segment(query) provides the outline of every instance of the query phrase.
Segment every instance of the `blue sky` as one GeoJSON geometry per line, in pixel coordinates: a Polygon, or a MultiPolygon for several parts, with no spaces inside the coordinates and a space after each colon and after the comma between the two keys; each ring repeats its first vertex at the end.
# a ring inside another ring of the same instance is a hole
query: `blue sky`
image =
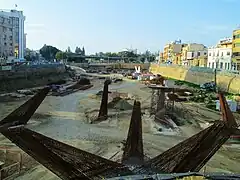
{"type": "Polygon", "coordinates": [[[233,29],[237,27],[240,23],[239,19],[240,15],[239,6],[240,8],[240,0],[39,0],[0,0],[0,9],[14,8],[17,3],[17,10],[23,10],[26,17],[25,28],[27,35],[27,46],[32,49],[37,49],[41,48],[43,44],[50,44],[57,47],[62,50],[66,49],[68,45],[74,50],[76,46],[85,47],[87,53],[113,51],[120,51],[125,48],[135,48],[141,51],[149,50],[155,52],[163,49],[164,44],[168,42],[179,38],[184,42],[191,42],[202,43],[208,46],[212,46],[221,38],[231,36],[233,29]]]}

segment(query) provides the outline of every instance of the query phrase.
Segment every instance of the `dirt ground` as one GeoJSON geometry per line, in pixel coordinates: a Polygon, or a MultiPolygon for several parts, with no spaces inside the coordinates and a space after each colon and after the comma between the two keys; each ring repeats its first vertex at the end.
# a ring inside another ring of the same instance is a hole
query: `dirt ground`
{"type": "MultiPolygon", "coordinates": [[[[33,130],[37,131],[45,135],[72,145],[79,148],[112,160],[117,161],[121,158],[122,152],[122,140],[126,140],[131,114],[131,110],[126,111],[110,110],[111,118],[103,122],[96,124],[90,124],[86,123],[85,112],[99,109],[100,105],[100,98],[94,95],[101,89],[102,81],[98,80],[95,84],[94,88],[83,92],[79,92],[63,97],[47,97],[37,111],[28,126],[33,130]],[[117,152],[116,156],[112,156],[117,152]]],[[[203,105],[194,103],[180,103],[176,105],[180,108],[183,109],[188,118],[187,121],[192,122],[179,127],[177,131],[167,130],[163,132],[157,131],[161,125],[156,123],[149,114],[149,109],[151,97],[151,90],[147,88],[142,84],[128,81],[110,86],[110,91],[127,92],[137,99],[141,101],[142,111],[145,113],[142,118],[143,122],[143,130],[144,152],[147,157],[151,158],[156,156],[175,145],[181,141],[205,128],[207,123],[220,119],[219,112],[207,109],[203,105]]],[[[231,172],[240,173],[240,146],[236,145],[234,146],[224,145],[210,160],[205,167],[205,172],[231,172]]],[[[54,180],[59,178],[42,166],[38,165],[16,179],[19,180],[33,180],[38,179],[43,180],[47,179],[54,180]]],[[[21,102],[13,102],[0,106],[2,118],[21,102]]],[[[11,143],[1,136],[0,136],[1,143],[11,143]]],[[[128,103],[134,104],[133,100],[128,103]]]]}

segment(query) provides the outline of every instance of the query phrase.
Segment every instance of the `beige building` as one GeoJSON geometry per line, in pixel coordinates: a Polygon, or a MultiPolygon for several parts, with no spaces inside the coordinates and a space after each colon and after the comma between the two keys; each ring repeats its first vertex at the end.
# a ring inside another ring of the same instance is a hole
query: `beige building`
{"type": "Polygon", "coordinates": [[[202,67],[206,66],[207,60],[207,50],[205,46],[203,44],[191,43],[184,47],[182,51],[181,62],[182,60],[182,65],[189,66],[202,66],[202,67]],[[199,63],[194,63],[197,62],[199,63]]]}
{"type": "Polygon", "coordinates": [[[24,58],[24,22],[25,18],[22,11],[13,10],[7,11],[1,11],[0,9],[0,58],[2,59],[6,59],[9,61],[8,62],[16,59],[21,60],[24,58]]]}
{"type": "Polygon", "coordinates": [[[183,48],[187,45],[183,43],[182,44],[181,40],[177,40],[179,41],[174,41],[168,44],[167,44],[164,46],[163,59],[165,62],[172,62],[173,64],[177,64],[181,63],[181,56],[182,48],[183,48]]]}

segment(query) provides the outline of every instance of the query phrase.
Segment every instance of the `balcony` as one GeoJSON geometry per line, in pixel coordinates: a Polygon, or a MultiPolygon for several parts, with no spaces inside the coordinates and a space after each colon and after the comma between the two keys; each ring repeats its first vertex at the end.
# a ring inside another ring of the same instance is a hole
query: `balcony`
{"type": "Polygon", "coordinates": [[[236,63],[240,63],[240,56],[236,56],[232,58],[232,62],[236,63]]]}
{"type": "Polygon", "coordinates": [[[235,52],[240,52],[240,47],[233,47],[232,50],[233,54],[235,52]]]}

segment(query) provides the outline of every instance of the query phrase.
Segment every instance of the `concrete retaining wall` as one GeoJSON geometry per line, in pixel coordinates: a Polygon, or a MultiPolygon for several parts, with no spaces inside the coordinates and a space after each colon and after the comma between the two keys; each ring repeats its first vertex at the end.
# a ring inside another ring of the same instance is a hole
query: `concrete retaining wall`
{"type": "Polygon", "coordinates": [[[69,63],[69,65],[76,66],[83,68],[96,67],[107,67],[115,69],[130,69],[134,70],[135,68],[135,66],[140,66],[142,70],[143,69],[145,70],[149,69],[150,65],[149,63],[144,64],[142,63],[94,63],[90,64],[84,63],[69,63]]]}
{"type": "MultiPolygon", "coordinates": [[[[161,74],[167,77],[185,81],[190,82],[196,84],[202,84],[207,82],[214,81],[214,70],[205,68],[201,69],[201,68],[190,67],[174,66],[171,65],[167,66],[165,65],[151,64],[150,69],[151,72],[155,74],[161,74]]],[[[217,72],[217,83],[220,88],[231,93],[235,93],[240,94],[240,75],[221,72],[217,72]]]]}
{"type": "Polygon", "coordinates": [[[48,66],[50,65],[42,66],[25,66],[15,67],[10,71],[0,71],[0,93],[10,92],[14,91],[18,89],[29,88],[45,85],[54,81],[57,81],[67,76],[66,70],[64,65],[63,64],[55,65],[48,66]]]}

